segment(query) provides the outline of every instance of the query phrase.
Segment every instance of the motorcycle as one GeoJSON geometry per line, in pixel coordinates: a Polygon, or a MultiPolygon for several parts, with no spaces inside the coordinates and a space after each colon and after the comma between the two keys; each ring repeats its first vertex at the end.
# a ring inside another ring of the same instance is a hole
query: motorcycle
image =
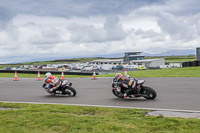
{"type": "Polygon", "coordinates": [[[52,92],[48,91],[53,87],[51,84],[47,84],[45,83],[43,84],[43,88],[50,94],[57,95],[55,94],[67,95],[71,97],[75,96],[76,94],[76,90],[72,87],[72,83],[67,80],[61,80],[61,86],[57,89],[52,92]]]}
{"type": "MultiPolygon", "coordinates": [[[[156,98],[157,95],[155,90],[153,88],[146,86],[143,85],[145,81],[146,80],[138,80],[134,78],[131,79],[136,82],[136,90],[138,91],[132,91],[134,92],[127,97],[133,98],[144,97],[144,98],[152,100],[156,98]]],[[[124,94],[127,89],[127,88],[123,87],[119,87],[118,84],[118,83],[114,78],[112,81],[112,84],[111,84],[113,88],[112,89],[113,94],[117,97],[122,98],[124,98],[124,94]]]]}

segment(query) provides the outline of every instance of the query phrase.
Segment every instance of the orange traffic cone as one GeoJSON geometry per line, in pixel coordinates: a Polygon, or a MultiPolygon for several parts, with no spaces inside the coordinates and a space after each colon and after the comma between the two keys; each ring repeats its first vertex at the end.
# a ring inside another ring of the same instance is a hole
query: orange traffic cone
{"type": "Polygon", "coordinates": [[[127,72],[125,67],[125,75],[127,75],[127,72]]]}
{"type": "Polygon", "coordinates": [[[40,72],[38,70],[38,76],[37,80],[40,80],[40,72]]]}
{"type": "Polygon", "coordinates": [[[95,68],[93,71],[93,79],[96,79],[95,68]]]}
{"type": "Polygon", "coordinates": [[[15,72],[15,77],[14,81],[18,81],[17,74],[16,70],[15,72]]]}
{"type": "Polygon", "coordinates": [[[64,74],[62,70],[62,72],[61,79],[64,80],[64,74]]]}

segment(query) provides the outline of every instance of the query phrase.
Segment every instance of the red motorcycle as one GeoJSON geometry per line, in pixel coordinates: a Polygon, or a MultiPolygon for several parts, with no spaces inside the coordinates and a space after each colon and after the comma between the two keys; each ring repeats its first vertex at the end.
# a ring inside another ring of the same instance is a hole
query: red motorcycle
{"type": "Polygon", "coordinates": [[[61,80],[62,83],[60,87],[52,92],[49,92],[49,91],[53,86],[50,84],[47,85],[46,83],[43,84],[43,88],[50,94],[56,95],[57,94],[63,95],[67,95],[71,97],[75,96],[76,94],[76,90],[72,87],[72,83],[67,80],[62,80],[64,81],[61,80]]]}

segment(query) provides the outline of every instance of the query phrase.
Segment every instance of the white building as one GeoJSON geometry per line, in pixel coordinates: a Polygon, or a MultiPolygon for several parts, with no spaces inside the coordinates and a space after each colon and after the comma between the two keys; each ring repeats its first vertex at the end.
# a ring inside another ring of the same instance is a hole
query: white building
{"type": "Polygon", "coordinates": [[[182,67],[182,62],[170,62],[168,63],[170,67],[182,67]]]}
{"type": "MultiPolygon", "coordinates": [[[[140,65],[144,66],[148,68],[152,68],[159,67],[162,65],[165,65],[165,59],[163,58],[159,58],[157,59],[152,59],[136,60],[132,60],[130,61],[130,65],[135,65],[139,66],[140,65]]],[[[90,64],[93,65],[122,65],[124,64],[124,60],[122,59],[108,60],[104,59],[102,60],[98,60],[90,61],[90,64]]]]}
{"type": "Polygon", "coordinates": [[[138,65],[136,66],[140,65],[144,66],[148,68],[159,67],[162,65],[165,65],[165,59],[163,58],[159,58],[157,59],[150,59],[138,60],[134,60],[130,61],[130,64],[133,65],[138,65]]]}
{"type": "Polygon", "coordinates": [[[126,54],[125,52],[125,57],[124,57],[120,59],[106,59],[90,61],[89,63],[94,66],[95,65],[123,65],[125,64],[130,65],[135,65],[139,66],[140,65],[144,66],[148,68],[154,68],[162,66],[160,65],[165,65],[165,60],[164,58],[152,59],[144,59],[144,56],[140,54],[142,53],[140,52],[127,52],[126,54]]]}

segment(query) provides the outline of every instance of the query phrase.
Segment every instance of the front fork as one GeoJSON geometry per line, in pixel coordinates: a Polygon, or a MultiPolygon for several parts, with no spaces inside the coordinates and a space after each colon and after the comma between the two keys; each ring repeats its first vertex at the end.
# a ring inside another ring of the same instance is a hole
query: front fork
{"type": "Polygon", "coordinates": [[[120,87],[119,87],[112,88],[118,92],[121,92],[121,88],[120,87]]]}

